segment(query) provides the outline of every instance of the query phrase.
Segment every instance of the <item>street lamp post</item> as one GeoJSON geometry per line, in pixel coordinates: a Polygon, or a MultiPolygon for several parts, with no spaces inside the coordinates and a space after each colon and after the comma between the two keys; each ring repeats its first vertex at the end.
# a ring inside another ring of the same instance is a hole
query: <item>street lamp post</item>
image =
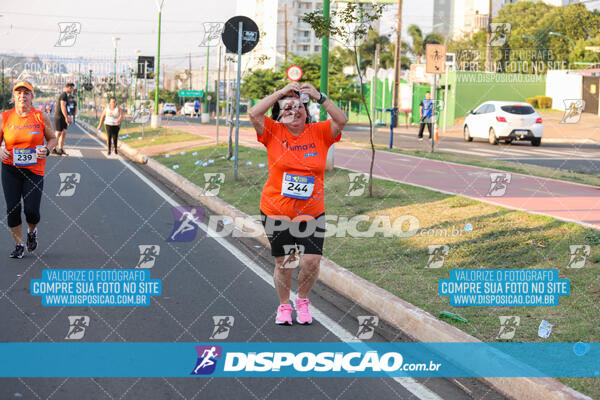
{"type": "Polygon", "coordinates": [[[210,47],[207,43],[207,47],[206,70],[206,79],[205,83],[204,104],[204,111],[201,116],[201,122],[206,123],[210,121],[209,115],[208,104],[208,92],[209,70],[209,61],[210,47]]]}
{"type": "Polygon", "coordinates": [[[118,41],[121,39],[118,37],[114,37],[112,38],[114,45],[114,71],[113,92],[113,97],[117,98],[116,97],[116,93],[117,77],[117,47],[118,41]]]}
{"type": "Polygon", "coordinates": [[[549,34],[555,36],[562,37],[568,39],[570,43],[574,48],[575,46],[575,42],[569,37],[563,34],[556,32],[550,31],[549,34]]]}
{"type": "MultiPolygon", "coordinates": [[[[134,90],[133,103],[133,107],[137,112],[137,78],[138,74],[137,74],[139,67],[138,60],[140,53],[141,55],[141,50],[137,49],[135,50],[136,58],[136,62],[135,60],[136,65],[134,69],[135,81],[134,90]]],[[[144,78],[145,80],[145,75],[144,78]]]]}
{"type": "Polygon", "coordinates": [[[164,4],[164,0],[156,0],[156,4],[158,9],[158,33],[157,50],[157,54],[155,66],[155,76],[156,80],[155,87],[155,99],[154,112],[151,119],[151,128],[158,128],[160,125],[160,120],[158,108],[159,108],[159,90],[160,68],[160,50],[161,28],[161,24],[162,8],[164,4]]]}

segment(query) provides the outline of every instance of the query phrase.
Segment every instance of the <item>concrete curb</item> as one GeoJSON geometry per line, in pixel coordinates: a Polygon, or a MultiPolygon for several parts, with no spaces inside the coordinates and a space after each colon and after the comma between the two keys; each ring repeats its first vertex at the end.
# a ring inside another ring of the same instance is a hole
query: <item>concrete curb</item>
{"type": "MultiPolygon", "coordinates": [[[[128,158],[133,161],[142,164],[146,164],[148,160],[147,156],[142,154],[138,151],[127,144],[119,141],[119,151],[128,158]]],[[[97,130],[86,122],[81,120],[76,121],[81,125],[89,132],[97,136],[106,143],[107,140],[107,136],[105,132],[97,130]]]]}
{"type": "MultiPolygon", "coordinates": [[[[326,285],[355,302],[365,309],[378,315],[395,327],[402,330],[414,339],[423,342],[481,342],[478,339],[436,318],[429,313],[405,301],[323,257],[321,263],[319,279],[326,285]]],[[[590,400],[592,399],[552,378],[480,378],[503,395],[520,400],[590,400]]],[[[262,224],[251,217],[217,197],[207,196],[204,190],[165,166],[150,158],[146,164],[153,172],[168,180],[184,192],[200,201],[216,214],[229,217],[240,232],[263,232],[262,224]]],[[[264,233],[255,239],[266,246],[270,245],[264,233]]]]}

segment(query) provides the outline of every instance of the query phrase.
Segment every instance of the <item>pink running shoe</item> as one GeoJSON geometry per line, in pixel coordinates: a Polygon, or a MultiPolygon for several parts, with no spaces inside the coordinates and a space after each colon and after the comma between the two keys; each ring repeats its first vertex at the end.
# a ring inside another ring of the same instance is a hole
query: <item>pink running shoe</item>
{"type": "Polygon", "coordinates": [[[310,302],[308,298],[302,299],[296,296],[294,303],[297,314],[296,321],[300,324],[312,324],[312,317],[309,308],[310,302]]]}
{"type": "Polygon", "coordinates": [[[281,304],[277,309],[277,314],[275,323],[279,325],[287,325],[291,326],[292,324],[292,313],[293,309],[291,305],[289,304],[281,304]]]}

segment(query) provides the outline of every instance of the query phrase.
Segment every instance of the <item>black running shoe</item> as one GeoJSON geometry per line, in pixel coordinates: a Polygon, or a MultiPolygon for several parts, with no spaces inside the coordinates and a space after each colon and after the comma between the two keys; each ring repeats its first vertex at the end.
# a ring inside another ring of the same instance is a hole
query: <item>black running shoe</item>
{"type": "Polygon", "coordinates": [[[27,243],[27,249],[29,252],[33,252],[37,247],[37,229],[34,230],[34,231],[27,234],[27,240],[26,245],[27,243]]]}
{"type": "Polygon", "coordinates": [[[17,244],[14,251],[10,254],[10,257],[13,258],[17,258],[19,259],[23,258],[24,252],[24,245],[22,244],[17,244]]]}

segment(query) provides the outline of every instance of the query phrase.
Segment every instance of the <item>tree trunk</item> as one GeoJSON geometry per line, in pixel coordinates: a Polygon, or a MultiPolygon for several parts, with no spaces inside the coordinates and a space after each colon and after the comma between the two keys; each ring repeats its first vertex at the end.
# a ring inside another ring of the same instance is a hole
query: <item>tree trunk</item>
{"type": "MultiPolygon", "coordinates": [[[[355,64],[357,68],[359,80],[360,88],[360,94],[363,107],[364,106],[368,116],[370,132],[370,141],[372,153],[371,158],[370,170],[369,175],[369,197],[372,197],[372,176],[375,154],[375,150],[373,140],[373,127],[369,108],[366,103],[364,95],[363,86],[363,80],[361,72],[358,63],[358,53],[357,48],[358,47],[354,46],[355,64]]],[[[359,114],[360,117],[360,111],[359,114]]]]}

